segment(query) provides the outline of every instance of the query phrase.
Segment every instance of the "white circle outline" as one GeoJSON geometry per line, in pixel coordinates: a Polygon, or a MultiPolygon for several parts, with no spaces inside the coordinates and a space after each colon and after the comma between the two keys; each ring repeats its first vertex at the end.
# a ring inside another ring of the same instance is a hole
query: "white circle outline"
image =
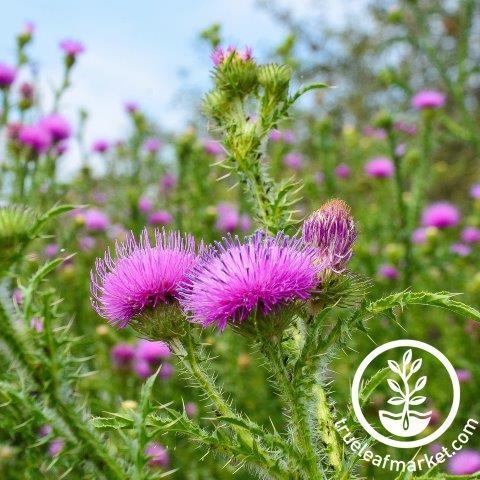
{"type": "Polygon", "coordinates": [[[449,360],[438,350],[434,347],[426,343],[415,340],[403,339],[386,343],[376,348],[366,356],[359,366],[355,374],[351,388],[352,404],[356,417],[363,428],[374,438],[380,442],[392,447],[401,448],[416,448],[432,442],[441,436],[450,426],[457,414],[460,402],[460,386],[457,374],[449,360]],[[421,349],[428,352],[440,361],[449,374],[453,389],[453,397],[451,409],[447,417],[440,427],[434,432],[422,439],[410,441],[401,441],[389,438],[376,431],[368,422],[362,412],[359,401],[359,394],[360,382],[367,367],[374,358],[387,351],[399,347],[413,347],[421,349]]]}

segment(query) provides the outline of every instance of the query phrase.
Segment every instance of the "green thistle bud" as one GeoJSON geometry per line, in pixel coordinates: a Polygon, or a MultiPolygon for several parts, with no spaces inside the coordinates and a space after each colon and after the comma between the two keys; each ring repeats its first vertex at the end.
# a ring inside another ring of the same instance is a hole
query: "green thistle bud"
{"type": "Polygon", "coordinates": [[[217,91],[213,91],[205,95],[203,102],[202,109],[205,115],[219,122],[229,114],[232,109],[230,100],[227,94],[223,92],[217,91]]]}
{"type": "Polygon", "coordinates": [[[283,97],[287,93],[292,74],[292,71],[290,67],[286,65],[271,64],[259,67],[258,72],[258,80],[260,85],[265,89],[266,93],[279,98],[283,97]]]}
{"type": "Polygon", "coordinates": [[[233,51],[218,67],[215,72],[214,80],[216,89],[230,97],[244,97],[254,92],[258,86],[258,68],[255,62],[251,59],[244,60],[233,51]]]}
{"type": "Polygon", "coordinates": [[[392,115],[388,112],[382,111],[375,118],[373,123],[374,127],[383,129],[387,130],[387,131],[392,129],[393,127],[393,123],[394,123],[392,115]]]}

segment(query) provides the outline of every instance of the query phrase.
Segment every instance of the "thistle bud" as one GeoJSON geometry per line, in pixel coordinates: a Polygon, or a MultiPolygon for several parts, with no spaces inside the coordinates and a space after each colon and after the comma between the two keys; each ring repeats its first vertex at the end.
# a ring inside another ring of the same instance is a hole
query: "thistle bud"
{"type": "Polygon", "coordinates": [[[356,225],[351,215],[349,206],[344,202],[337,199],[333,199],[324,204],[321,208],[311,214],[303,224],[302,233],[304,241],[315,246],[318,250],[318,259],[326,269],[331,270],[336,273],[341,273],[345,270],[346,266],[352,255],[353,245],[356,239],[357,233],[356,225]]]}

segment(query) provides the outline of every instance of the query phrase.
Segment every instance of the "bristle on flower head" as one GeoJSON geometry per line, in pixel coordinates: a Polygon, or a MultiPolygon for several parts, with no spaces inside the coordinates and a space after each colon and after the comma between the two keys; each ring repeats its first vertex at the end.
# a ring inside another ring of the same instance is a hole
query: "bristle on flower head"
{"type": "Polygon", "coordinates": [[[180,301],[184,309],[191,314],[191,321],[200,324],[205,327],[214,324],[223,330],[228,323],[241,324],[255,311],[264,316],[268,315],[278,308],[299,300],[307,300],[318,283],[319,266],[315,263],[316,252],[314,248],[303,243],[301,239],[291,238],[279,232],[274,238],[258,232],[242,243],[235,237],[228,236],[205,253],[202,258],[189,274],[182,288],[180,301]]]}
{"type": "Polygon", "coordinates": [[[340,274],[345,268],[352,255],[352,250],[357,234],[356,226],[348,205],[341,200],[334,199],[327,202],[309,216],[304,223],[302,228],[303,238],[305,242],[312,245],[317,248],[318,259],[324,267],[340,274]]]}
{"type": "Polygon", "coordinates": [[[195,242],[193,236],[189,235],[184,237],[178,232],[154,231],[155,242],[151,243],[146,228],[141,234],[138,242],[131,233],[125,242],[115,244],[116,255],[114,259],[108,250],[103,259],[97,259],[95,271],[91,271],[91,282],[92,304],[96,311],[111,323],[121,328],[125,327],[132,319],[148,310],[157,308],[162,304],[172,304],[178,297],[178,290],[180,282],[185,279],[186,272],[196,263],[195,242]]]}

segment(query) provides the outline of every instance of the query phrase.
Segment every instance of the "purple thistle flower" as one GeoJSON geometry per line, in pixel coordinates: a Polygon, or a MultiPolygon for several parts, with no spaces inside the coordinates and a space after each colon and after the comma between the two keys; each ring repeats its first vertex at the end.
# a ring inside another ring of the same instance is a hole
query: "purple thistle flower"
{"type": "Polygon", "coordinates": [[[145,214],[146,213],[150,212],[153,206],[152,202],[148,197],[144,196],[141,196],[138,202],[138,208],[140,212],[145,214]]]}
{"type": "Polygon", "coordinates": [[[55,257],[58,253],[59,252],[59,248],[57,244],[53,243],[46,245],[44,249],[44,254],[47,258],[51,258],[55,257]]]}
{"type": "Polygon", "coordinates": [[[467,382],[471,380],[472,376],[470,371],[465,369],[458,369],[456,371],[459,382],[463,383],[467,382]]]}
{"type": "Polygon", "coordinates": [[[158,152],[161,146],[161,143],[159,139],[153,137],[146,139],[146,140],[144,144],[144,148],[147,152],[152,154],[158,152]]]}
{"type": "Polygon", "coordinates": [[[144,379],[148,378],[149,377],[153,374],[153,372],[149,363],[143,360],[136,359],[133,367],[134,371],[139,378],[144,379]]]}
{"type": "Polygon", "coordinates": [[[150,466],[164,468],[168,467],[170,460],[166,448],[162,445],[156,442],[150,442],[145,449],[145,456],[149,458],[148,463],[150,466]]]}
{"type": "Polygon", "coordinates": [[[188,418],[192,418],[196,416],[198,412],[198,409],[196,404],[192,402],[189,402],[185,404],[185,412],[188,418]]]}
{"type": "Polygon", "coordinates": [[[40,121],[40,125],[50,134],[54,142],[57,142],[68,139],[71,135],[71,128],[69,122],[62,116],[58,114],[52,114],[45,117],[40,121]]]}
{"type": "Polygon", "coordinates": [[[296,152],[291,152],[287,154],[286,154],[283,159],[283,164],[288,167],[296,171],[300,170],[302,166],[303,160],[301,154],[300,154],[296,152]]]}
{"type": "Polygon", "coordinates": [[[235,205],[228,202],[222,202],[217,205],[217,220],[215,226],[215,228],[219,231],[227,233],[231,233],[237,229],[239,224],[239,213],[235,205]]]}
{"type": "Polygon", "coordinates": [[[160,187],[162,191],[166,193],[167,192],[171,190],[175,186],[177,182],[176,178],[173,174],[167,173],[161,177],[160,182],[160,187]]]}
{"type": "Polygon", "coordinates": [[[96,244],[96,241],[94,237],[88,235],[84,235],[86,236],[80,237],[78,241],[80,250],[87,252],[93,250],[96,244]]]}
{"type": "Polygon", "coordinates": [[[224,151],[220,143],[216,141],[212,140],[205,140],[203,143],[204,150],[207,154],[216,156],[224,153],[224,151]]]}
{"type": "Polygon", "coordinates": [[[448,472],[454,475],[465,475],[480,472],[480,452],[473,450],[463,450],[463,451],[456,453],[450,460],[447,468],[448,472]]]}
{"type": "Polygon", "coordinates": [[[429,227],[446,228],[456,226],[460,220],[460,214],[457,208],[453,205],[447,202],[437,202],[427,207],[422,214],[422,225],[425,227],[429,227]]]}
{"type": "Polygon", "coordinates": [[[10,87],[13,83],[15,79],[17,74],[16,69],[12,66],[8,65],[4,63],[0,63],[0,89],[5,89],[10,87]]]}
{"type": "Polygon", "coordinates": [[[427,228],[419,227],[421,228],[418,228],[412,232],[412,243],[419,245],[425,243],[427,239],[427,228]]]}
{"type": "Polygon", "coordinates": [[[376,157],[369,161],[365,166],[365,173],[371,177],[378,178],[387,178],[392,176],[394,172],[394,166],[392,162],[389,158],[385,157],[376,157]]]}
{"type": "Polygon", "coordinates": [[[378,271],[379,276],[389,280],[396,280],[398,277],[398,271],[393,265],[386,264],[382,265],[381,265],[378,271]]]}
{"type": "Polygon", "coordinates": [[[53,430],[52,426],[48,424],[45,424],[41,426],[38,432],[38,436],[41,438],[48,436],[53,432],[53,430]]]}
{"type": "Polygon", "coordinates": [[[211,58],[214,65],[216,67],[220,66],[222,63],[230,57],[233,56],[237,59],[244,62],[251,60],[253,57],[253,53],[251,48],[247,46],[243,51],[238,51],[234,46],[230,46],[225,50],[221,47],[215,48],[211,54],[211,58]]]}
{"type": "Polygon", "coordinates": [[[172,377],[172,376],[174,372],[174,368],[170,363],[166,362],[164,363],[163,363],[159,373],[159,378],[163,380],[167,380],[172,377]]]}
{"type": "Polygon", "coordinates": [[[382,140],[386,138],[386,134],[385,130],[380,128],[376,128],[372,126],[368,126],[363,129],[363,133],[365,137],[373,138],[378,140],[382,140]]]}
{"type": "Polygon", "coordinates": [[[66,39],[61,41],[59,45],[60,49],[68,56],[74,58],[81,54],[85,52],[85,47],[81,42],[74,40],[70,39],[66,39]]]}
{"type": "Polygon", "coordinates": [[[461,237],[462,241],[469,244],[478,243],[480,242],[480,229],[475,227],[470,226],[463,229],[461,233],[461,237]]]}
{"type": "Polygon", "coordinates": [[[347,164],[342,163],[337,166],[335,170],[335,173],[338,178],[345,179],[349,177],[350,175],[350,169],[347,164]]]}
{"type": "Polygon", "coordinates": [[[414,95],[412,98],[411,103],[414,108],[418,110],[429,109],[437,109],[442,107],[445,103],[445,95],[441,92],[433,90],[422,90],[414,95]]]}
{"type": "Polygon", "coordinates": [[[223,330],[228,322],[239,323],[246,321],[249,315],[257,309],[265,316],[279,308],[298,300],[307,300],[318,283],[318,275],[320,268],[316,260],[316,249],[304,243],[301,239],[291,238],[280,232],[273,238],[258,231],[243,244],[236,238],[229,236],[211,247],[188,275],[188,281],[184,282],[180,301],[185,310],[191,314],[191,322],[199,323],[205,327],[214,324],[223,330]]]}
{"type": "Polygon", "coordinates": [[[151,341],[142,339],[138,341],[136,348],[136,357],[141,360],[146,362],[152,365],[158,364],[162,360],[170,357],[171,353],[169,347],[165,342],[159,341],[151,341]]]}
{"type": "Polygon", "coordinates": [[[43,332],[44,326],[43,319],[40,317],[35,317],[37,316],[33,317],[32,317],[30,321],[30,327],[38,333],[39,333],[43,332]]]}
{"type": "Polygon", "coordinates": [[[480,183],[478,184],[473,184],[470,190],[470,196],[475,199],[480,199],[480,183]]]}
{"type": "Polygon", "coordinates": [[[294,143],[296,139],[295,134],[292,130],[285,130],[282,132],[282,136],[284,143],[288,144],[292,144],[294,143]]]}
{"type": "Polygon", "coordinates": [[[132,345],[125,343],[117,343],[111,350],[110,354],[112,360],[116,367],[123,368],[129,367],[131,363],[135,357],[135,349],[132,345]]]}
{"type": "Polygon", "coordinates": [[[319,171],[316,171],[314,175],[314,180],[317,185],[321,185],[324,181],[325,180],[325,176],[323,172],[319,171]]]}
{"type": "Polygon", "coordinates": [[[133,114],[135,113],[139,110],[139,106],[137,102],[131,101],[126,101],[124,105],[125,111],[129,114],[133,114]]]}
{"type": "Polygon", "coordinates": [[[471,252],[471,247],[462,243],[455,243],[451,245],[450,250],[453,253],[461,257],[465,257],[469,255],[471,252]]]}
{"type": "Polygon", "coordinates": [[[150,225],[159,225],[163,226],[167,225],[171,223],[173,219],[172,215],[168,212],[164,210],[160,210],[150,214],[148,221],[150,225]]]}
{"type": "Polygon", "coordinates": [[[394,126],[395,130],[399,131],[411,136],[415,135],[417,131],[416,126],[414,125],[399,121],[398,121],[394,123],[394,126]]]}
{"type": "Polygon", "coordinates": [[[139,315],[147,309],[153,309],[163,303],[170,303],[178,298],[180,282],[185,280],[187,271],[196,263],[195,244],[193,236],[189,235],[182,237],[179,232],[168,233],[163,230],[154,232],[155,240],[153,245],[149,238],[148,232],[145,228],[141,234],[138,243],[132,233],[128,236],[125,242],[115,244],[116,258],[112,258],[110,251],[106,252],[104,259],[96,259],[96,272],[91,271],[91,282],[92,304],[96,311],[111,323],[121,328],[125,327],[131,319],[139,315]]]}
{"type": "Polygon", "coordinates": [[[38,154],[42,153],[48,150],[51,146],[52,138],[49,132],[45,128],[40,125],[26,125],[21,127],[18,135],[18,139],[20,143],[32,149],[38,154]]]}
{"type": "Polygon", "coordinates": [[[95,232],[105,231],[108,226],[109,226],[110,222],[107,216],[100,210],[91,208],[85,211],[83,218],[84,218],[85,228],[90,231],[97,231],[95,232]]]}
{"type": "Polygon", "coordinates": [[[61,438],[56,438],[50,442],[48,449],[48,454],[52,457],[54,457],[58,455],[63,451],[64,447],[64,440],[61,438]]]}
{"type": "Polygon", "coordinates": [[[282,140],[282,132],[277,129],[274,129],[269,132],[269,140],[273,142],[278,142],[282,140]]]}
{"type": "Polygon", "coordinates": [[[98,139],[93,143],[92,147],[92,151],[96,153],[104,153],[108,150],[109,146],[108,142],[106,140],[102,139],[98,139]]]}
{"type": "Polygon", "coordinates": [[[327,202],[319,209],[311,214],[305,221],[302,228],[303,240],[312,245],[317,249],[317,257],[324,268],[328,268],[335,272],[340,273],[344,270],[353,253],[353,245],[356,239],[357,233],[356,225],[351,215],[349,206],[341,200],[334,199],[327,202]]]}
{"type": "Polygon", "coordinates": [[[242,214],[239,219],[239,226],[240,230],[244,233],[248,232],[251,228],[251,223],[252,223],[250,218],[249,215],[245,214],[242,214]]]}

